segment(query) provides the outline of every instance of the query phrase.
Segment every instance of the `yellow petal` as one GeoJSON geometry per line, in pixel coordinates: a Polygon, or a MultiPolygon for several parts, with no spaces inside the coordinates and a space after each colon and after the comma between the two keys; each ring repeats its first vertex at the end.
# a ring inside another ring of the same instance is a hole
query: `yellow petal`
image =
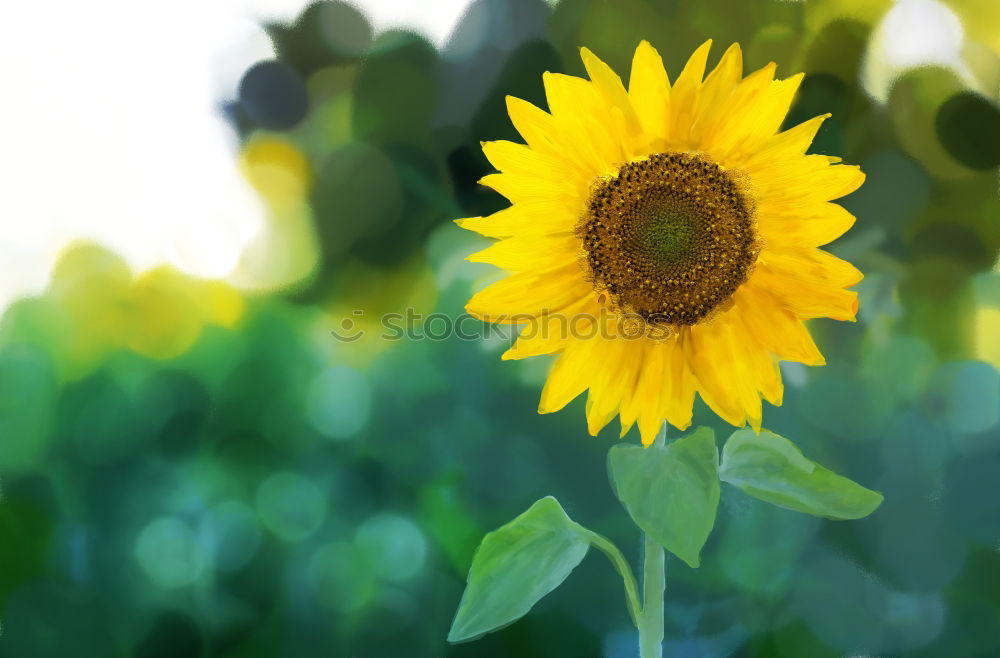
{"type": "Polygon", "coordinates": [[[698,95],[701,89],[708,54],[712,43],[710,38],[702,44],[691,56],[676,81],[671,91],[671,121],[670,138],[671,142],[686,143],[689,131],[695,119],[694,113],[698,95]]]}
{"type": "Polygon", "coordinates": [[[705,107],[712,107],[717,102],[723,101],[732,93],[742,76],[742,52],[738,43],[733,43],[725,52],[717,65],[705,80],[702,92],[701,100],[705,107]]]}
{"type": "Polygon", "coordinates": [[[774,250],[765,249],[760,256],[766,266],[794,278],[808,280],[838,288],[851,286],[863,280],[863,273],[850,263],[818,248],[796,247],[786,247],[774,250]]]}
{"type": "Polygon", "coordinates": [[[833,200],[844,196],[854,191],[864,183],[865,176],[859,167],[850,165],[832,164],[825,155],[807,155],[801,157],[782,160],[774,160],[756,167],[752,170],[747,170],[754,184],[754,192],[760,203],[780,203],[794,206],[810,202],[833,200]]]}
{"type": "Polygon", "coordinates": [[[784,249],[775,253],[765,249],[761,254],[751,278],[753,284],[769,291],[784,306],[801,317],[829,317],[834,319],[854,321],[857,310],[857,293],[842,289],[860,281],[863,275],[849,263],[834,257],[818,249],[784,249]]]}
{"type": "Polygon", "coordinates": [[[669,80],[660,55],[645,39],[638,46],[633,57],[629,85],[628,95],[637,115],[643,131],[660,140],[667,137],[670,109],[670,91],[669,80]]]}
{"type": "Polygon", "coordinates": [[[663,380],[663,367],[660,349],[661,341],[642,340],[637,347],[638,370],[635,385],[631,390],[626,391],[619,411],[621,428],[619,436],[623,438],[638,418],[641,408],[659,405],[659,390],[663,380]]]}
{"type": "Polygon", "coordinates": [[[691,138],[693,142],[699,142],[709,126],[715,125],[717,121],[726,116],[729,108],[728,99],[735,89],[742,76],[742,53],[739,45],[734,43],[724,53],[719,63],[706,79],[698,100],[698,108],[696,112],[696,119],[691,131],[691,138]]]}
{"type": "Polygon", "coordinates": [[[597,317],[598,311],[596,300],[591,295],[554,313],[548,313],[523,325],[516,341],[501,357],[504,360],[516,360],[538,355],[554,353],[564,349],[573,338],[572,329],[587,325],[597,317]]]}
{"type": "Polygon", "coordinates": [[[467,257],[470,262],[488,263],[503,269],[520,272],[537,269],[546,269],[578,261],[582,253],[580,239],[573,235],[557,235],[531,235],[514,237],[503,239],[482,250],[467,257]]]}
{"type": "Polygon", "coordinates": [[[813,118],[775,135],[767,140],[755,154],[749,155],[744,168],[751,172],[761,166],[776,161],[783,161],[804,155],[811,144],[823,122],[832,115],[828,113],[813,118]]]}
{"type": "Polygon", "coordinates": [[[511,324],[522,324],[545,313],[558,311],[593,293],[593,288],[586,280],[578,263],[574,262],[552,269],[514,274],[488,286],[474,295],[466,305],[466,311],[483,321],[511,324]]]}
{"type": "Polygon", "coordinates": [[[574,154],[575,159],[596,175],[606,172],[610,167],[624,159],[622,144],[613,140],[607,129],[611,121],[610,113],[591,83],[580,78],[561,74],[546,72],[542,77],[550,111],[566,135],[566,140],[561,146],[574,154]]]}
{"type": "Polygon", "coordinates": [[[617,408],[606,408],[601,405],[601,398],[595,397],[593,393],[593,386],[587,397],[585,409],[585,414],[587,421],[588,432],[591,436],[595,436],[613,419],[617,412],[617,408]]]}
{"type": "Polygon", "coordinates": [[[634,387],[640,370],[641,341],[618,338],[608,342],[595,352],[596,375],[590,383],[587,407],[588,430],[591,435],[597,435],[617,413],[626,391],[634,387]]]}
{"type": "Polygon", "coordinates": [[[639,131],[638,119],[620,77],[604,62],[584,46],[581,50],[581,57],[588,74],[591,80],[607,104],[620,110],[625,120],[627,128],[634,133],[639,131]]]}
{"type": "Polygon", "coordinates": [[[533,149],[527,146],[504,140],[482,142],[482,148],[485,156],[495,168],[505,173],[526,177],[534,177],[562,182],[575,182],[586,190],[586,180],[575,175],[575,171],[562,159],[533,149]]]}
{"type": "Polygon", "coordinates": [[[768,355],[762,351],[753,348],[742,340],[735,313],[729,313],[726,318],[726,326],[725,339],[728,343],[732,376],[730,386],[734,386],[740,395],[741,403],[746,413],[746,421],[754,430],[759,432],[762,421],[761,385],[768,375],[773,373],[775,366],[768,355]],[[766,358],[766,363],[760,360],[761,355],[766,358]]]}
{"type": "Polygon", "coordinates": [[[772,83],[776,65],[772,62],[743,79],[732,92],[726,102],[723,113],[710,125],[706,125],[702,141],[706,151],[710,152],[718,161],[724,161],[724,156],[732,152],[735,147],[746,136],[748,123],[754,120],[751,114],[760,97],[772,83]]]}
{"type": "Polygon", "coordinates": [[[553,116],[528,102],[508,95],[507,100],[508,113],[514,126],[532,150],[556,159],[566,168],[572,170],[581,183],[585,184],[593,174],[593,166],[581,158],[579,145],[575,143],[572,135],[567,134],[565,127],[553,116]]]}
{"type": "Polygon", "coordinates": [[[647,369],[640,383],[643,389],[636,391],[640,401],[637,411],[641,438],[644,445],[650,445],[661,430],[664,419],[678,429],[684,430],[690,425],[695,391],[695,380],[686,362],[684,351],[687,332],[686,328],[667,340],[649,341],[653,344],[649,351],[647,369]]]}
{"type": "Polygon", "coordinates": [[[477,232],[487,237],[508,237],[516,235],[535,235],[549,233],[562,233],[574,231],[578,218],[576,210],[570,205],[557,199],[534,199],[527,201],[521,201],[485,217],[473,217],[454,220],[460,227],[477,232]]]}
{"type": "Polygon", "coordinates": [[[580,191],[572,180],[559,180],[503,173],[485,175],[479,183],[496,191],[514,203],[528,201],[559,200],[576,207],[581,207],[580,191]]]}
{"type": "MultiPolygon", "coordinates": [[[[667,382],[662,389],[661,403],[664,417],[676,428],[682,430],[690,426],[692,418],[692,410],[697,382],[696,378],[690,368],[686,352],[691,339],[689,327],[681,329],[671,348],[667,351],[667,382]]],[[[644,430],[644,437],[649,435],[650,430],[644,430]]]]}
{"type": "Polygon", "coordinates": [[[766,400],[776,406],[781,406],[783,395],[783,385],[777,359],[769,351],[756,337],[749,327],[746,317],[753,310],[735,305],[731,316],[737,339],[742,346],[740,352],[745,358],[749,371],[753,378],[755,388],[760,391],[766,400]]]}
{"type": "Polygon", "coordinates": [[[755,101],[748,105],[740,118],[742,134],[737,137],[732,153],[720,154],[728,160],[737,159],[741,161],[754,154],[778,131],[786,116],[803,77],[803,74],[799,73],[785,80],[773,81],[755,97],[755,101]]]}
{"type": "Polygon", "coordinates": [[[824,365],[825,361],[807,329],[796,315],[782,304],[769,292],[753,285],[753,280],[739,288],[734,295],[735,306],[740,307],[744,327],[762,347],[781,359],[798,362],[808,365],[824,365]]]}
{"type": "Polygon", "coordinates": [[[552,116],[529,102],[512,96],[506,96],[508,114],[514,127],[531,148],[543,153],[557,153],[557,143],[555,123],[552,116]]]}
{"type": "Polygon", "coordinates": [[[855,217],[841,206],[830,202],[822,202],[810,204],[804,207],[772,203],[765,199],[758,202],[757,211],[757,226],[760,239],[763,243],[784,246],[815,247],[827,244],[844,234],[855,222],[855,217]]]}
{"type": "Polygon", "coordinates": [[[597,372],[592,359],[592,355],[598,344],[606,342],[601,337],[588,340],[575,340],[568,343],[564,351],[556,360],[551,369],[541,394],[538,413],[552,413],[558,411],[586,390],[590,382],[597,372]]]}
{"type": "Polygon", "coordinates": [[[740,362],[738,355],[734,354],[731,344],[728,325],[721,317],[690,327],[690,343],[687,349],[688,362],[698,381],[698,392],[709,407],[724,420],[738,427],[746,423],[750,383],[742,379],[743,373],[737,366],[740,362]]]}

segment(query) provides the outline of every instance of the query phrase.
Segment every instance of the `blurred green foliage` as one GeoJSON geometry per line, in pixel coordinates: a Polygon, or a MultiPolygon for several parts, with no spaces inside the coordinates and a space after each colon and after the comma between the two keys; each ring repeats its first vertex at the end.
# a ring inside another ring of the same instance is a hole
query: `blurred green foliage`
{"type": "MultiPolygon", "coordinates": [[[[503,96],[513,94],[543,105],[542,71],[582,72],[576,47],[586,44],[624,74],[637,41],[652,40],[674,76],[693,47],[712,36],[715,59],[733,39],[744,44],[748,69],[775,60],[780,74],[807,73],[787,125],[832,111],[812,149],[862,165],[869,182],[843,202],[859,221],[832,249],[865,271],[857,324],[816,321],[811,327],[830,364],[822,369],[784,364],[785,404],[765,411],[765,426],[792,439],[812,458],[886,495],[884,505],[868,519],[839,525],[780,510],[724,486],[718,521],[696,571],[673,559],[668,563],[667,656],[792,658],[855,655],[973,658],[1000,655],[1000,506],[1000,277],[995,264],[1000,241],[998,101],[945,68],[920,67],[897,77],[882,104],[862,87],[861,72],[873,29],[891,3],[833,0],[819,2],[599,0],[476,0],[443,50],[404,30],[375,35],[365,17],[344,3],[317,2],[293,25],[269,26],[279,57],[249,70],[229,114],[243,141],[241,165],[272,213],[264,261],[286,284],[249,296],[223,283],[195,280],[168,269],[136,274],[100,247],[81,245],[65,253],[44,295],[15,303],[0,320],[0,656],[16,657],[614,656],[635,656],[635,638],[621,601],[620,584],[599,558],[584,559],[576,576],[516,624],[470,645],[444,643],[477,541],[543,495],[557,495],[571,517],[638,554],[638,540],[607,484],[604,459],[617,429],[587,438],[581,400],[554,417],[534,413],[548,361],[500,362],[508,338],[380,341],[376,317],[408,307],[456,318],[471,290],[496,275],[461,261],[480,243],[449,220],[495,211],[504,202],[475,183],[489,171],[478,141],[516,137],[504,113],[503,96]],[[349,326],[369,333],[355,342],[338,342],[329,332],[349,326]]],[[[991,0],[955,1],[983,89],[1000,68],[1000,11],[991,0]]],[[[729,434],[699,401],[695,421],[729,434]]]]}

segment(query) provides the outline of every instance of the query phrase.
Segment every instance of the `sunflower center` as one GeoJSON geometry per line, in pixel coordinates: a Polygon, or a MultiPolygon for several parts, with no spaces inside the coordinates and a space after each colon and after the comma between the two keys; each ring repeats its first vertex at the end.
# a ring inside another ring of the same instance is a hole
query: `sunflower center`
{"type": "Polygon", "coordinates": [[[692,153],[660,153],[622,166],[615,177],[601,182],[593,191],[587,211],[576,229],[586,249],[586,260],[598,288],[608,291],[619,308],[637,314],[651,324],[694,325],[726,301],[747,278],[758,252],[753,225],[753,210],[732,176],[714,163],[692,153]]]}

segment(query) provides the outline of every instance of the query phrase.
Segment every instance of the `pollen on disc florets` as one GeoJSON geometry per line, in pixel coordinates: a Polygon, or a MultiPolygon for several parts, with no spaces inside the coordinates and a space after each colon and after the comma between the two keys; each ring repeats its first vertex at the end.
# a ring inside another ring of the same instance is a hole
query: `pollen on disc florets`
{"type": "Polygon", "coordinates": [[[718,165],[694,153],[659,153],[623,165],[615,175],[595,185],[586,211],[576,230],[583,243],[586,263],[597,287],[608,292],[618,308],[641,316],[648,324],[682,326],[696,324],[726,302],[749,275],[759,250],[755,237],[752,205],[741,191],[734,177],[718,165]]]}

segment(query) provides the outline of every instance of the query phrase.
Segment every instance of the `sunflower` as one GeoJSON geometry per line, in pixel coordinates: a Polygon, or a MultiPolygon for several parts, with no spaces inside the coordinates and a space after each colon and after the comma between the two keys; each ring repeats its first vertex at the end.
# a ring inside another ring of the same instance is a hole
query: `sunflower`
{"type": "Polygon", "coordinates": [[[539,413],[556,412],[589,388],[586,409],[589,432],[594,435],[619,414],[622,436],[637,422],[644,445],[651,443],[664,419],[681,430],[689,426],[696,392],[723,420],[760,429],[763,399],[780,406],[783,392],[779,360],[822,366],[824,360],[803,321],[811,318],[856,319],[857,293],[845,289],[863,278],[858,269],[818,248],[843,234],[856,219],[833,200],[856,190],[865,178],[859,167],[838,164],[840,158],[805,153],[827,114],[779,131],[803,75],[776,80],[774,63],[743,77],[741,48],[734,43],[705,78],[710,39],[694,52],[672,86],[658,52],[645,40],[635,50],[627,90],[617,74],[585,47],[580,52],[590,80],[547,72],[543,77],[549,112],[514,97],[506,98],[511,121],[527,144],[499,141],[483,143],[484,155],[499,172],[480,180],[512,203],[491,216],[457,220],[460,226],[500,240],[468,258],[509,270],[510,274],[471,297],[466,311],[486,321],[521,325],[521,333],[503,359],[557,354],[541,395],[539,413]]]}

